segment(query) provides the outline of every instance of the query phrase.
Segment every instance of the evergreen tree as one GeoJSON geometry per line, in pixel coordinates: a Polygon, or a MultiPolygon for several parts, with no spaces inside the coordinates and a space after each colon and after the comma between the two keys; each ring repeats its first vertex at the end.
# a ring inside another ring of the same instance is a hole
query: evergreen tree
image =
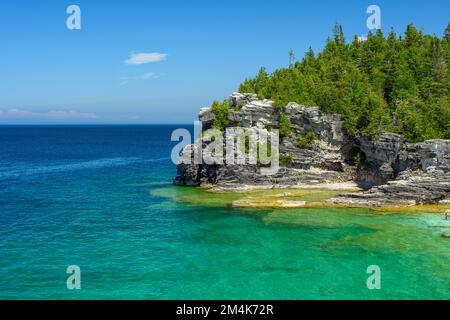
{"type": "MultiPolygon", "coordinates": [[[[339,113],[343,115],[344,121],[343,127],[350,134],[377,135],[382,130],[396,132],[404,135],[407,140],[412,142],[436,138],[450,139],[450,54],[450,21],[442,38],[424,34],[412,24],[408,25],[403,39],[392,30],[385,39],[381,30],[369,34],[365,42],[354,36],[352,43],[346,44],[342,25],[336,24],[333,30],[333,39],[328,38],[324,49],[316,55],[310,48],[301,61],[295,61],[291,50],[289,68],[280,68],[269,75],[263,67],[255,78],[245,80],[238,89],[242,92],[256,93],[262,98],[271,98],[281,110],[289,101],[307,105],[319,105],[324,113],[339,113]]],[[[285,135],[289,133],[289,125],[281,115],[285,135]]]]}
{"type": "Polygon", "coordinates": [[[296,60],[295,54],[293,50],[294,49],[290,49],[289,54],[289,66],[291,69],[294,65],[296,60]]]}
{"type": "Polygon", "coordinates": [[[444,35],[443,40],[448,43],[449,41],[450,43],[450,22],[449,20],[447,27],[444,32],[444,35]]]}

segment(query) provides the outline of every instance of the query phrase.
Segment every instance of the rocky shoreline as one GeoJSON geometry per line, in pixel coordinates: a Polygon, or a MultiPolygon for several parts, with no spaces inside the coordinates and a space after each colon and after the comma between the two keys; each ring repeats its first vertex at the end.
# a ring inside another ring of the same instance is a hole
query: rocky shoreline
{"type": "MultiPolygon", "coordinates": [[[[450,205],[450,140],[432,140],[414,144],[407,143],[400,135],[384,132],[380,132],[377,137],[348,136],[342,128],[342,117],[337,114],[322,114],[319,107],[311,107],[290,103],[281,111],[289,118],[291,134],[280,139],[280,156],[283,160],[282,166],[276,174],[269,176],[261,174],[259,166],[255,165],[201,164],[183,164],[183,160],[192,159],[194,151],[198,145],[189,145],[184,149],[177,167],[177,176],[174,180],[174,185],[185,186],[210,186],[217,191],[233,191],[255,189],[318,188],[342,188],[343,193],[326,201],[331,204],[359,206],[411,206],[425,204],[435,204],[450,205]],[[306,146],[298,142],[300,137],[314,134],[314,142],[306,146]],[[345,190],[354,190],[359,188],[361,192],[345,194],[345,190]]],[[[254,94],[233,93],[229,98],[230,112],[228,116],[228,127],[256,128],[268,131],[279,128],[281,110],[274,107],[272,100],[261,100],[254,94]]],[[[217,115],[211,109],[203,108],[198,115],[204,130],[212,128],[217,115]]]]}

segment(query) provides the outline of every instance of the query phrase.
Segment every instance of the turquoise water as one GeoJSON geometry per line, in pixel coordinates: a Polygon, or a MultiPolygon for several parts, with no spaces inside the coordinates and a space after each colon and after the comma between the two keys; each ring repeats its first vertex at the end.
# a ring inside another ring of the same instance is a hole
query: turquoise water
{"type": "Polygon", "coordinates": [[[441,237],[443,231],[450,229],[450,224],[434,213],[382,214],[365,209],[316,208],[312,209],[270,210],[237,209],[218,201],[204,205],[198,200],[210,196],[204,192],[173,187],[170,181],[176,170],[169,159],[171,149],[170,134],[174,127],[166,126],[119,127],[0,127],[0,299],[347,299],[450,299],[450,241],[441,237]],[[81,269],[81,291],[71,291],[66,288],[66,267],[77,264],[81,269]],[[371,291],[366,286],[368,265],[378,265],[381,269],[381,290],[371,291]]]}

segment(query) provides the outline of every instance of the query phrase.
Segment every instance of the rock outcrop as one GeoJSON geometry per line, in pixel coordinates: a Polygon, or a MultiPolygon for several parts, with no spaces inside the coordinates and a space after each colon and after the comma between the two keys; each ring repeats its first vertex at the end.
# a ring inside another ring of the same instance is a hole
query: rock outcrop
{"type": "Polygon", "coordinates": [[[346,203],[356,205],[369,205],[373,206],[394,205],[411,205],[437,203],[447,204],[450,196],[450,140],[432,140],[414,144],[407,144],[399,135],[386,134],[378,141],[370,143],[370,147],[363,141],[367,145],[361,149],[365,151],[367,168],[363,171],[365,174],[373,172],[378,173],[380,183],[367,191],[359,194],[345,194],[329,201],[336,203],[346,203]]]}
{"type": "MultiPolygon", "coordinates": [[[[291,135],[281,139],[279,146],[280,161],[282,166],[278,172],[270,176],[261,174],[261,166],[253,164],[238,165],[232,164],[184,164],[187,160],[192,159],[195,151],[199,144],[187,146],[183,151],[174,184],[182,186],[194,186],[211,185],[218,190],[234,190],[252,188],[278,188],[322,186],[353,183],[366,191],[360,193],[344,194],[329,200],[330,203],[339,203],[376,206],[391,205],[410,205],[430,203],[450,203],[450,140],[432,140],[410,145],[400,135],[389,133],[380,133],[377,139],[370,137],[349,137],[342,128],[342,117],[338,114],[322,114],[319,107],[304,106],[290,102],[282,111],[288,118],[291,124],[291,135]],[[314,140],[307,146],[298,142],[300,137],[313,135],[314,140]]],[[[273,129],[278,129],[281,110],[276,108],[271,100],[259,100],[255,94],[234,93],[229,97],[230,112],[228,116],[229,127],[240,127],[250,130],[256,128],[269,132],[273,129]]],[[[216,117],[215,113],[209,108],[202,108],[199,117],[205,131],[212,128],[216,117]]]]}
{"type": "Polygon", "coordinates": [[[409,170],[400,175],[397,179],[387,182],[387,184],[376,186],[364,192],[355,194],[344,194],[336,198],[330,200],[330,202],[337,203],[341,203],[366,206],[404,206],[422,204],[440,203],[446,197],[450,194],[450,180],[448,175],[438,171],[432,172],[409,171],[409,170]]]}

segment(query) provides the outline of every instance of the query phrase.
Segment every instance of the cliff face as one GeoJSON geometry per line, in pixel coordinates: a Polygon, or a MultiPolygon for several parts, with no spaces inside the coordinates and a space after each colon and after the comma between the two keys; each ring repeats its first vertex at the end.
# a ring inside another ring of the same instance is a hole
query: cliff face
{"type": "Polygon", "coordinates": [[[361,171],[363,175],[369,175],[378,174],[379,183],[363,193],[343,195],[329,201],[336,203],[347,203],[359,205],[408,205],[440,203],[445,204],[450,204],[450,140],[432,140],[414,144],[407,144],[399,135],[385,134],[377,141],[370,141],[362,139],[361,149],[365,151],[367,158],[366,170],[361,171]]]}
{"type": "MultiPolygon", "coordinates": [[[[370,137],[348,137],[342,129],[342,120],[339,114],[321,114],[319,107],[309,107],[290,102],[283,111],[289,120],[291,134],[280,140],[279,152],[282,166],[276,174],[269,176],[261,174],[259,165],[230,165],[184,164],[180,163],[177,167],[178,174],[173,183],[182,186],[192,186],[211,185],[217,190],[233,190],[253,188],[338,187],[339,185],[358,186],[367,191],[361,193],[344,195],[328,201],[336,203],[349,203],[357,205],[396,205],[445,202],[450,200],[450,140],[434,140],[416,144],[407,144],[399,134],[382,133],[377,140],[370,137]],[[301,143],[305,136],[314,137],[307,143],[301,143]]],[[[270,100],[259,100],[256,95],[235,93],[230,96],[229,103],[232,111],[228,116],[229,127],[257,128],[268,131],[279,128],[280,112],[270,100]]],[[[212,128],[216,116],[211,109],[204,108],[200,111],[199,118],[205,130],[212,128]]],[[[180,160],[193,158],[193,152],[200,145],[189,145],[184,150],[180,160]]]]}

